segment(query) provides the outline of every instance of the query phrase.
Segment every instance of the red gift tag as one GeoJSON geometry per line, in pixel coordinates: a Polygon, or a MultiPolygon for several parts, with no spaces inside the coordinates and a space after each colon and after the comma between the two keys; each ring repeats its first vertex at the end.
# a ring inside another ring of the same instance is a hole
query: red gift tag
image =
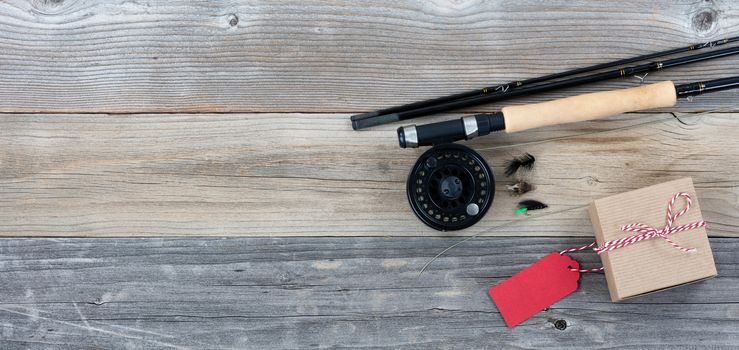
{"type": "Polygon", "coordinates": [[[576,261],[555,251],[508,279],[489,289],[489,294],[499,311],[508,327],[512,328],[573,292],[577,289],[580,272],[570,271],[570,268],[578,269],[579,265],[576,261]]]}

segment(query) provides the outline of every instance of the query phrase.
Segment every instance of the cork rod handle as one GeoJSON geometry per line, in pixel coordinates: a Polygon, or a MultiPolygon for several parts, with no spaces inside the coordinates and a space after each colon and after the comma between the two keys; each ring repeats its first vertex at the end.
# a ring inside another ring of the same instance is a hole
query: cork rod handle
{"type": "Polygon", "coordinates": [[[618,90],[585,94],[541,103],[518,106],[503,107],[502,112],[505,119],[505,132],[510,133],[545,126],[605,118],[611,116],[623,113],[655,108],[674,106],[676,102],[676,93],[674,84],[670,81],[663,82],[631,88],[618,90]]]}

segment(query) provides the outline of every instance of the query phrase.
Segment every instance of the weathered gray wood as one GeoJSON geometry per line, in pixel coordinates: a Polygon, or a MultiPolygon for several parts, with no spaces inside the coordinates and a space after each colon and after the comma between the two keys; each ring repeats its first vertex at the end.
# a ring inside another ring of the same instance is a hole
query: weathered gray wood
{"type": "MultiPolygon", "coordinates": [[[[410,211],[404,191],[407,172],[423,150],[399,149],[393,125],[362,132],[352,131],[344,114],[295,114],[159,115],[4,115],[0,119],[0,236],[24,236],[277,235],[358,235],[457,235],[461,233],[439,233],[422,225],[410,211]]],[[[739,165],[736,160],[739,143],[739,114],[715,114],[683,117],[684,126],[670,114],[632,114],[601,121],[561,126],[516,134],[498,134],[469,143],[489,161],[498,180],[494,207],[480,223],[460,234],[483,232],[493,235],[593,236],[585,207],[591,200],[681,177],[692,175],[711,236],[737,236],[739,225],[739,165]],[[513,214],[519,198],[508,195],[504,186],[513,182],[502,175],[505,159],[527,151],[538,157],[534,172],[526,177],[537,189],[523,198],[537,198],[551,207],[526,218],[513,214]],[[496,228],[512,220],[524,220],[508,227],[496,228]]]]}
{"type": "MultiPolygon", "coordinates": [[[[0,112],[236,112],[336,112],[365,111],[469,89],[716,39],[739,34],[739,8],[731,1],[674,1],[634,0],[606,3],[599,1],[539,0],[517,1],[371,1],[209,1],[174,1],[12,0],[0,2],[0,112]]],[[[648,75],[648,81],[671,79],[681,81],[728,76],[739,63],[739,58],[732,58],[648,75]]],[[[680,104],[680,109],[693,111],[735,105],[727,92],[680,104]]],[[[532,101],[586,91],[634,85],[636,78],[537,96],[532,101]]]]}
{"type": "MultiPolygon", "coordinates": [[[[610,303],[603,276],[583,276],[581,290],[513,330],[506,329],[485,290],[549,252],[585,243],[589,238],[482,238],[467,242],[440,259],[420,278],[416,274],[427,260],[458,239],[444,239],[418,222],[407,207],[404,192],[405,174],[422,150],[398,150],[392,125],[363,132],[350,131],[348,112],[364,111],[482,86],[739,34],[739,8],[730,1],[469,1],[183,1],[8,0],[0,2],[0,236],[201,236],[252,235],[275,236],[390,236],[383,238],[5,239],[0,240],[0,349],[197,348],[618,348],[736,348],[739,344],[739,239],[712,238],[719,278],[618,304],[610,303]],[[563,332],[552,327],[556,320],[568,321],[563,332]]],[[[596,198],[687,175],[693,176],[711,236],[738,236],[739,214],[738,114],[681,115],[685,126],[666,113],[648,113],[477,140],[471,143],[492,165],[499,181],[494,210],[473,229],[443,235],[591,236],[591,229],[583,205],[596,198]],[[517,198],[503,194],[502,165],[506,158],[524,151],[537,155],[536,170],[527,178],[538,187],[529,197],[549,203],[551,208],[525,219],[511,214],[517,198]]],[[[738,57],[648,75],[647,81],[708,79],[735,74],[738,57]]],[[[667,111],[736,110],[736,91],[698,97],[667,111]]],[[[633,78],[511,101],[519,103],[636,84],[633,78]]],[[[586,267],[598,264],[593,254],[580,254],[586,267]]]]}
{"type": "MultiPolygon", "coordinates": [[[[513,330],[507,329],[486,294],[486,290],[549,252],[586,243],[585,239],[483,238],[463,244],[432,264],[427,272],[418,277],[419,268],[431,257],[456,239],[413,238],[381,238],[195,239],[187,240],[143,239],[72,239],[0,240],[0,345],[3,349],[86,348],[117,348],[138,349],[161,348],[371,348],[589,348],[730,348],[739,345],[739,256],[738,239],[711,239],[719,275],[714,279],[620,303],[610,303],[603,275],[584,275],[578,291],[513,330]],[[566,320],[566,330],[556,330],[552,324],[557,320],[566,320]]],[[[575,256],[587,266],[597,266],[595,254],[585,253],[575,256]]]]}

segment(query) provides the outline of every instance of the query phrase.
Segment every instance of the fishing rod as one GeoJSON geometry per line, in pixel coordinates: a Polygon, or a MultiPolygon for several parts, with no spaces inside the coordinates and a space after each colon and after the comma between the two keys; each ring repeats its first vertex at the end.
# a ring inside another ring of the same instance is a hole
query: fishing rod
{"type": "MultiPolygon", "coordinates": [[[[567,84],[558,84],[554,83],[535,85],[557,79],[614,67],[623,66],[627,64],[689,51],[704,49],[739,41],[739,36],[653,53],[639,56],[543,76],[520,81],[513,81],[508,83],[418,102],[408,104],[362,114],[351,116],[352,125],[353,129],[357,130],[379,125],[408,119],[458,108],[468,107],[551,90],[566,87],[620,77],[633,74],[628,72],[629,67],[612,70],[617,74],[594,75],[589,79],[572,78],[567,84]]],[[[664,64],[655,70],[669,68],[664,64]]],[[[661,62],[654,62],[654,66],[661,62]]],[[[712,57],[706,59],[721,57],[723,56],[712,57]]]]}
{"type": "Polygon", "coordinates": [[[406,194],[413,212],[427,226],[444,231],[464,229],[478,222],[492,205],[495,189],[493,173],[481,155],[466,146],[450,142],[486,135],[491,132],[504,130],[509,133],[545,126],[599,119],[623,113],[647,109],[673,106],[681,98],[739,87],[739,76],[677,85],[668,81],[624,89],[591,93],[545,102],[526,105],[504,107],[500,112],[474,115],[455,120],[423,125],[398,128],[398,136],[401,147],[415,147],[436,144],[419,157],[409,174],[406,184],[406,194]]]}
{"type": "MultiPolygon", "coordinates": [[[[648,63],[640,65],[623,68],[581,76],[526,88],[516,89],[505,94],[505,98],[509,98],[533,94],[551,90],[571,87],[583,84],[621,77],[651,72],[673,67],[719,58],[739,54],[739,47],[733,47],[724,49],[667,60],[648,63]]],[[[403,120],[414,116],[434,113],[451,109],[464,108],[498,100],[501,95],[489,95],[475,98],[449,102],[444,104],[394,114],[403,120]]]]}
{"type": "Polygon", "coordinates": [[[479,114],[452,120],[422,125],[411,125],[397,128],[399,143],[402,148],[412,148],[469,139],[504,130],[508,133],[544,126],[603,118],[614,115],[648,109],[675,106],[676,98],[694,96],[706,93],[736,88],[739,84],[739,76],[708,81],[677,85],[668,81],[625,89],[592,93],[533,104],[503,107],[500,112],[479,114]]]}

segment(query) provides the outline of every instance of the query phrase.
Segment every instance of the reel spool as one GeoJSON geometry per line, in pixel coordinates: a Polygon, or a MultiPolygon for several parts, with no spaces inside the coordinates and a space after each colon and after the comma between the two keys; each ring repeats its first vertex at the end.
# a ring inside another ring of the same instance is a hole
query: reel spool
{"type": "Polygon", "coordinates": [[[482,157],[475,151],[463,145],[449,143],[435,146],[421,155],[410,172],[407,182],[407,196],[411,207],[416,216],[425,224],[437,230],[444,231],[464,229],[476,223],[481,219],[492,204],[495,188],[493,175],[489,167],[482,157]]]}

